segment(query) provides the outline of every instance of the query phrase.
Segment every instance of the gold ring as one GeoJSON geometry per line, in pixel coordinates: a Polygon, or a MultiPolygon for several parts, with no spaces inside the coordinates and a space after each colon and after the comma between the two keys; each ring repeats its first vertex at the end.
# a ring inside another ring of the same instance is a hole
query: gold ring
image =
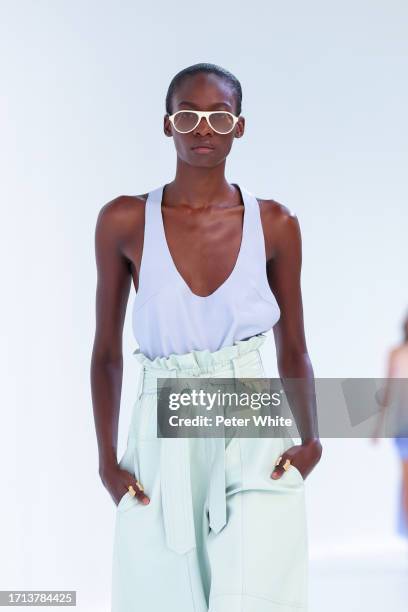
{"type": "Polygon", "coordinates": [[[137,495],[136,494],[136,492],[131,484],[130,486],[129,484],[128,489],[129,493],[133,496],[137,495]]]}
{"type": "Polygon", "coordinates": [[[138,481],[136,481],[136,486],[137,486],[139,490],[143,492],[144,490],[144,489],[140,482],[138,481]]]}
{"type": "Polygon", "coordinates": [[[277,461],[275,465],[277,466],[277,464],[278,466],[282,458],[282,456],[280,456],[277,461]]]}
{"type": "Polygon", "coordinates": [[[291,460],[288,458],[283,466],[284,470],[287,471],[291,463],[291,460]]]}

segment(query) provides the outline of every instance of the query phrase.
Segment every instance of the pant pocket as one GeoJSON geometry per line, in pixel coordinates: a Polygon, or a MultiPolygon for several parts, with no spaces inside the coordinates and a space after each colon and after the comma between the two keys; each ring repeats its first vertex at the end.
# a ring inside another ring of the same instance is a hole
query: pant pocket
{"type": "Polygon", "coordinates": [[[140,503],[136,496],[132,496],[129,492],[130,491],[126,491],[126,493],[120,498],[119,502],[116,507],[117,512],[123,512],[130,509],[134,507],[140,503]]]}
{"type": "Polygon", "coordinates": [[[293,470],[295,474],[296,474],[298,478],[302,483],[303,485],[305,482],[305,480],[302,475],[300,471],[295,465],[291,464],[288,471],[293,470]]]}

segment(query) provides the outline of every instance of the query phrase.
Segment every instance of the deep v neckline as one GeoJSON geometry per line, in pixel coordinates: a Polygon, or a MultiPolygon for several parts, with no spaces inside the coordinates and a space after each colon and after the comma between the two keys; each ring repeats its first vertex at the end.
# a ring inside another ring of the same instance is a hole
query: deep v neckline
{"type": "Polygon", "coordinates": [[[163,215],[162,214],[162,205],[164,189],[166,184],[161,185],[158,194],[157,209],[160,231],[165,252],[171,266],[180,283],[191,296],[198,300],[204,300],[213,298],[225,289],[232,281],[238,271],[242,261],[246,243],[248,219],[248,203],[245,191],[238,183],[231,183],[237,187],[240,193],[244,208],[243,216],[241,242],[234,266],[225,280],[210,294],[203,296],[194,293],[179,271],[176,265],[170,250],[165,231],[163,215]]]}

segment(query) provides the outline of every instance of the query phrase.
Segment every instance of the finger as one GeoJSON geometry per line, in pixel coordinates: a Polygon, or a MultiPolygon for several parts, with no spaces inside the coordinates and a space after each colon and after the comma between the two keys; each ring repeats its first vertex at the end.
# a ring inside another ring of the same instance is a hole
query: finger
{"type": "Polygon", "coordinates": [[[284,454],[279,456],[275,462],[275,466],[271,474],[271,478],[275,479],[279,479],[282,475],[285,470],[284,470],[283,466],[284,466],[287,459],[287,456],[284,454]]]}
{"type": "MultiPolygon", "coordinates": [[[[149,498],[144,491],[143,485],[142,484],[139,480],[132,477],[131,480],[132,481],[128,484],[131,484],[135,493],[135,495],[134,495],[142,504],[146,505],[150,503],[150,499],[149,498]]],[[[131,494],[133,494],[133,491],[131,491],[131,494]]]]}
{"type": "Polygon", "coordinates": [[[271,478],[276,480],[277,479],[281,478],[281,477],[285,471],[281,465],[277,466],[275,466],[275,467],[271,474],[271,478]]]}
{"type": "Polygon", "coordinates": [[[136,478],[134,473],[126,470],[121,470],[125,473],[125,478],[124,485],[128,491],[130,495],[136,497],[142,504],[147,504],[151,501],[144,491],[142,483],[136,478]],[[133,487],[130,489],[129,487],[133,487]]]}

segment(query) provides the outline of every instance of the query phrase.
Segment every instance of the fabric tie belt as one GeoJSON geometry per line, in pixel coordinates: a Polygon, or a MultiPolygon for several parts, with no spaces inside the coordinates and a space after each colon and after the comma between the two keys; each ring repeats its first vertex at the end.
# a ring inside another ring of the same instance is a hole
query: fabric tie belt
{"type": "MultiPolygon", "coordinates": [[[[196,547],[190,464],[189,437],[168,438],[162,437],[160,449],[160,473],[162,506],[167,547],[179,554],[183,554],[196,547]]],[[[225,460],[225,437],[209,437],[204,439],[210,450],[211,464],[208,504],[210,530],[218,534],[227,523],[225,460]]],[[[144,366],[140,377],[139,398],[146,391],[146,381],[151,392],[155,391],[157,378],[192,378],[211,377],[211,374],[200,373],[193,375],[185,373],[183,369],[171,368],[152,368],[148,365],[150,361],[137,349],[134,353],[144,366]]],[[[224,378],[244,378],[245,366],[254,362],[254,349],[239,355],[238,346],[234,345],[235,355],[226,364],[233,371],[224,378]]],[[[257,335],[250,339],[255,349],[265,340],[265,335],[257,335]]],[[[218,372],[226,367],[218,364],[216,368],[218,372]]],[[[183,383],[183,389],[195,386],[183,383]]]]}

